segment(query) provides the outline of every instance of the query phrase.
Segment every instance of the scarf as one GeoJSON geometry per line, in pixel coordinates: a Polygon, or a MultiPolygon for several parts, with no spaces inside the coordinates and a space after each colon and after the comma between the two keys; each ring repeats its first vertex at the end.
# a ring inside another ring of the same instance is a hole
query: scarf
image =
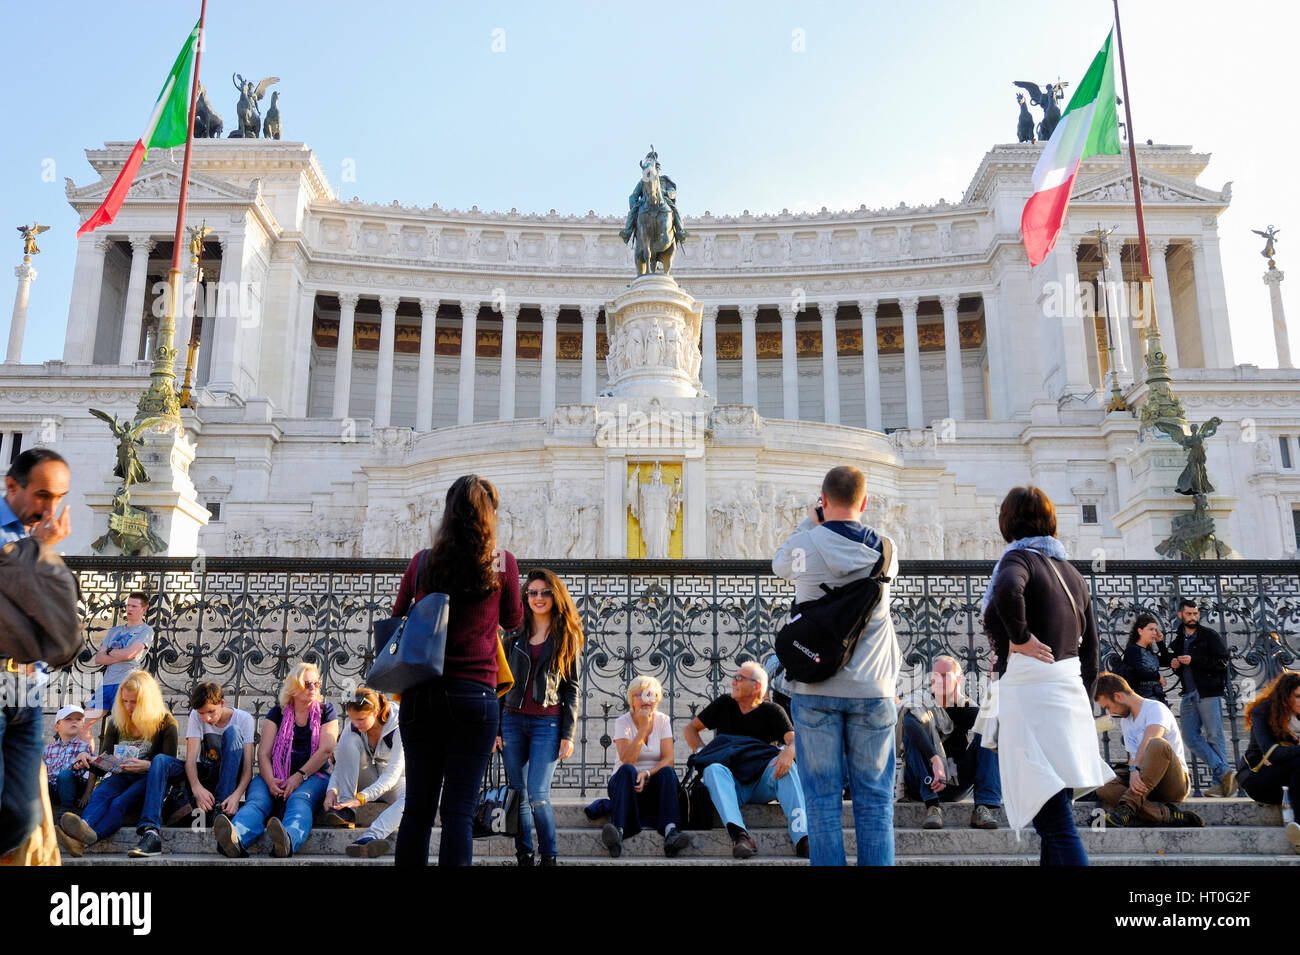
{"type": "MultiPolygon", "coordinates": [[[[273,745],[272,758],[273,775],[278,779],[285,779],[292,773],[290,769],[295,722],[295,711],[291,701],[282,707],[282,716],[273,745]]],[[[319,703],[312,703],[309,713],[309,723],[311,735],[310,752],[314,753],[318,747],[321,721],[321,707],[319,703]]]]}
{"type": "Polygon", "coordinates": [[[995,582],[1003,560],[1008,552],[1022,550],[1034,550],[1045,556],[1068,561],[1068,555],[1062,543],[1053,536],[1039,536],[1018,539],[1008,546],[994,568],[982,599],[980,607],[981,616],[985,615],[992,596],[995,582]]]}

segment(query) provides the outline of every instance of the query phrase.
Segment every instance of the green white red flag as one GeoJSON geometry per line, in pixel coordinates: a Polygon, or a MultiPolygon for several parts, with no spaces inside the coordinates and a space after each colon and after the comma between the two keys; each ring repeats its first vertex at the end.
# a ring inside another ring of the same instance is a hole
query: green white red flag
{"type": "Polygon", "coordinates": [[[201,27],[196,23],[176,59],[157,99],[144,133],[136,143],[127,161],[102,204],[77,231],[78,237],[102,225],[111,223],[120,209],[139,169],[151,148],[168,148],[185,144],[189,133],[189,104],[194,56],[201,27]]]}
{"type": "Polygon", "coordinates": [[[1053,249],[1067,212],[1070,196],[1081,161],[1093,155],[1120,154],[1115,89],[1115,60],[1111,50],[1112,30],[1081,81],[1037,162],[1032,177],[1034,192],[1025,205],[1022,215],[1022,238],[1031,267],[1040,264],[1053,249]]]}

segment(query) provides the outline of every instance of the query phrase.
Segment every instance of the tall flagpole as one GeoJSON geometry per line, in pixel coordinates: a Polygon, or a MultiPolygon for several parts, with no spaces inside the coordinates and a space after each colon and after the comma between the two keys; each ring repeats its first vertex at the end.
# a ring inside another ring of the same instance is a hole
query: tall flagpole
{"type": "Polygon", "coordinates": [[[196,108],[206,6],[206,0],[202,0],[194,58],[186,141],[179,195],[172,260],[168,275],[168,291],[158,333],[150,385],[138,401],[136,423],[151,417],[162,417],[180,423],[180,408],[175,386],[175,363],[177,352],[174,344],[176,315],[183,293],[181,257],[196,108]]]}
{"type": "Polygon", "coordinates": [[[1116,36],[1122,88],[1138,235],[1138,245],[1141,273],[1140,278],[1144,313],[1149,319],[1145,357],[1147,396],[1142,408],[1141,421],[1144,428],[1153,427],[1157,421],[1166,421],[1186,428],[1183,406],[1172,390],[1166,355],[1162,348],[1156,312],[1136,153],[1137,136],[1134,132],[1131,110],[1131,99],[1128,88],[1118,1],[1113,0],[1116,36]]]}

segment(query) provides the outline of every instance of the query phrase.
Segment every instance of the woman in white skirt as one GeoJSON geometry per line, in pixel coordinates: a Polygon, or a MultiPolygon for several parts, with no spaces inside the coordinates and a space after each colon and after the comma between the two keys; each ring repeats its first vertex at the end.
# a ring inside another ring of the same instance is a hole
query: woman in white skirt
{"type": "Polygon", "coordinates": [[[1012,488],[1002,503],[998,520],[1003,538],[1010,544],[995,568],[982,607],[985,628],[994,649],[994,674],[998,681],[998,750],[1004,806],[1012,829],[1022,829],[1032,822],[1041,839],[1041,865],[1088,865],[1088,859],[1074,822],[1072,800],[1075,793],[1091,791],[1116,775],[1100,756],[1092,711],[1091,688],[1098,671],[1098,641],[1086,582],[1068,562],[1065,549],[1057,538],[1054,505],[1040,489],[1031,486],[1012,488]]]}

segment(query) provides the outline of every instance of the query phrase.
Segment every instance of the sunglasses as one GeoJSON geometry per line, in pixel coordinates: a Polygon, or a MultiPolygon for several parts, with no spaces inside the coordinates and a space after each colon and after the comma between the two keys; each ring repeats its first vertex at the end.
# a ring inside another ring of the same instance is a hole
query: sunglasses
{"type": "Polygon", "coordinates": [[[531,599],[551,598],[553,595],[553,591],[549,589],[531,590],[531,589],[526,592],[528,597],[531,599]]]}
{"type": "Polygon", "coordinates": [[[303,686],[304,690],[309,689],[320,689],[322,685],[322,682],[318,680],[313,682],[304,681],[303,686]]]}
{"type": "Polygon", "coordinates": [[[757,682],[754,678],[750,678],[742,673],[737,673],[732,676],[732,681],[742,681],[757,682]]]}

